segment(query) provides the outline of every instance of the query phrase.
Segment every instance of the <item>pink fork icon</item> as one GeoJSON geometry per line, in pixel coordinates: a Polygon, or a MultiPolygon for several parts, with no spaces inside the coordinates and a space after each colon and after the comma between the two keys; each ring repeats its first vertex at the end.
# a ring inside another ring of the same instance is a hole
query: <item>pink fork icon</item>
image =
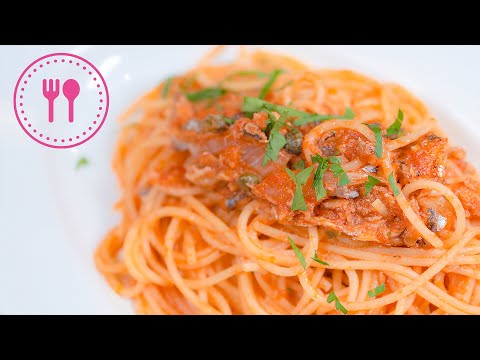
{"type": "Polygon", "coordinates": [[[60,83],[59,79],[55,79],[55,87],[53,79],[49,79],[48,84],[48,90],[47,87],[47,80],[43,78],[43,96],[48,100],[49,106],[49,122],[53,122],[54,120],[54,102],[57,97],[58,97],[60,88],[60,83]]]}

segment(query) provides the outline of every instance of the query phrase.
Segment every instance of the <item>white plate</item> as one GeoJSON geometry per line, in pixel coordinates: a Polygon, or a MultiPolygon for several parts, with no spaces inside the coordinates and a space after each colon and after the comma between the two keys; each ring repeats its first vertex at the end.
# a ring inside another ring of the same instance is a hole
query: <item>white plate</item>
{"type": "MultiPolygon", "coordinates": [[[[115,119],[135,98],[167,76],[188,69],[210,47],[206,46],[43,46],[0,46],[0,291],[0,313],[83,314],[132,314],[130,303],[116,296],[96,271],[92,259],[92,253],[105,232],[119,220],[111,208],[118,195],[118,189],[110,164],[116,130],[115,119]],[[80,147],[68,150],[48,149],[31,140],[20,128],[13,113],[12,98],[15,83],[22,70],[37,57],[54,52],[73,52],[86,58],[98,67],[105,77],[110,91],[111,108],[105,125],[93,139],[80,147]],[[73,170],[79,156],[87,156],[92,164],[80,171],[73,170]]],[[[480,166],[478,107],[480,95],[480,46],[455,47],[375,46],[264,46],[271,49],[291,54],[319,67],[351,68],[383,80],[399,82],[424,99],[444,128],[450,133],[453,142],[467,147],[470,159],[480,166]]]]}

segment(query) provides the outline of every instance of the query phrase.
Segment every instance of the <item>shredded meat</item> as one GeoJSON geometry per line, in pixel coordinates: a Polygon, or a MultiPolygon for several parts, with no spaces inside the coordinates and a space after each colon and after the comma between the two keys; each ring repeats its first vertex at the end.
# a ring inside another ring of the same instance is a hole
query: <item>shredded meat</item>
{"type": "Polygon", "coordinates": [[[453,190],[469,213],[468,215],[473,216],[480,217],[480,181],[468,178],[463,182],[452,186],[453,190]]]}
{"type": "Polygon", "coordinates": [[[247,122],[243,128],[243,132],[245,135],[253,137],[255,139],[260,140],[263,142],[267,142],[267,137],[266,135],[259,126],[253,123],[249,122],[247,122]]]}
{"type": "MultiPolygon", "coordinates": [[[[159,177],[164,176],[163,182],[182,177],[184,183],[207,188],[220,199],[215,205],[226,213],[236,211],[254,198],[261,204],[262,216],[270,217],[284,226],[323,226],[331,230],[349,235],[355,240],[375,242],[392,246],[424,247],[429,246],[404,215],[386,181],[389,174],[383,174],[381,162],[375,155],[375,144],[370,142],[365,136],[351,129],[337,129],[311,137],[309,142],[302,140],[316,132],[312,123],[297,130],[289,123],[279,131],[287,138],[288,146],[279,151],[277,160],[262,166],[268,142],[267,117],[266,112],[254,113],[252,120],[240,112],[241,106],[226,105],[225,115],[231,120],[226,122],[210,108],[182,108],[183,113],[175,114],[180,120],[172,142],[180,155],[180,162],[169,167],[170,174],[163,171],[159,177]],[[339,179],[330,168],[324,173],[322,182],[327,195],[319,200],[313,188],[313,176],[309,177],[302,190],[303,196],[308,209],[304,211],[291,211],[295,188],[295,184],[284,169],[287,164],[293,169],[293,163],[311,165],[310,159],[305,158],[305,144],[311,147],[311,153],[328,158],[336,155],[342,159],[341,165],[351,161],[348,171],[349,183],[339,187],[339,179]],[[365,184],[368,174],[382,180],[366,193],[365,184]],[[245,179],[250,179],[247,187],[245,179]]],[[[396,150],[390,154],[401,187],[419,179],[426,179],[443,182],[460,174],[467,175],[449,185],[467,210],[467,217],[480,217],[480,183],[474,169],[466,162],[464,151],[459,148],[448,148],[448,140],[430,132],[413,143],[396,150]]],[[[430,230],[446,239],[455,226],[455,210],[444,197],[422,189],[409,196],[409,204],[430,230]]],[[[387,147],[392,140],[385,137],[384,142],[387,147]]]]}
{"type": "Polygon", "coordinates": [[[404,185],[415,180],[426,179],[443,182],[445,172],[447,155],[447,147],[448,143],[447,139],[436,136],[433,132],[429,132],[412,145],[398,150],[395,154],[394,161],[398,168],[398,178],[400,183],[404,185]]]}
{"type": "MultiPolygon", "coordinates": [[[[265,178],[261,183],[254,187],[253,194],[274,206],[278,220],[282,223],[305,226],[322,225],[334,230],[343,232],[359,240],[378,242],[391,245],[404,245],[406,241],[417,240],[421,237],[408,223],[400,209],[397,205],[393,195],[387,188],[380,186],[374,188],[369,196],[355,196],[351,198],[341,198],[337,196],[328,197],[324,201],[317,203],[314,192],[311,188],[311,182],[307,182],[303,190],[305,200],[309,209],[307,212],[291,211],[291,202],[295,190],[294,185],[284,170],[272,174],[265,178]],[[388,209],[387,215],[383,218],[371,205],[378,198],[388,209]]],[[[360,190],[349,190],[358,193],[360,190]]],[[[332,190],[327,190],[327,195],[332,190]]]]}

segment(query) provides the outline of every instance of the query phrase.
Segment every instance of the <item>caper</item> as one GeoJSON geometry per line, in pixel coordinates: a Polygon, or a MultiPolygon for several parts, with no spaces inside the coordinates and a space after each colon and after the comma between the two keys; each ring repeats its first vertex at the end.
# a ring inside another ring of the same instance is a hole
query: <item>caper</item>
{"type": "Polygon", "coordinates": [[[258,176],[254,174],[244,174],[238,178],[237,182],[239,185],[241,189],[249,191],[251,186],[258,184],[260,180],[258,176]]]}
{"type": "Polygon", "coordinates": [[[291,131],[286,134],[285,139],[286,137],[286,142],[285,149],[288,153],[296,155],[300,155],[302,151],[303,134],[299,131],[291,131]]]}

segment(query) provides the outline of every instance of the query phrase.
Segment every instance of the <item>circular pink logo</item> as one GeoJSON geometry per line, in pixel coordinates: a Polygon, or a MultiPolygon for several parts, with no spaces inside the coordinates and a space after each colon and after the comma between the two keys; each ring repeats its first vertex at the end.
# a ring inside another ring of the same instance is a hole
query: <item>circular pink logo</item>
{"type": "Polygon", "coordinates": [[[17,119],[23,130],[33,139],[43,145],[53,148],[69,148],[77,146],[89,140],[99,131],[106,119],[109,107],[109,94],[106,82],[96,67],[85,59],[77,55],[66,53],[54,53],[42,57],[31,63],[22,73],[17,82],[14,93],[14,108],[17,119]]]}

